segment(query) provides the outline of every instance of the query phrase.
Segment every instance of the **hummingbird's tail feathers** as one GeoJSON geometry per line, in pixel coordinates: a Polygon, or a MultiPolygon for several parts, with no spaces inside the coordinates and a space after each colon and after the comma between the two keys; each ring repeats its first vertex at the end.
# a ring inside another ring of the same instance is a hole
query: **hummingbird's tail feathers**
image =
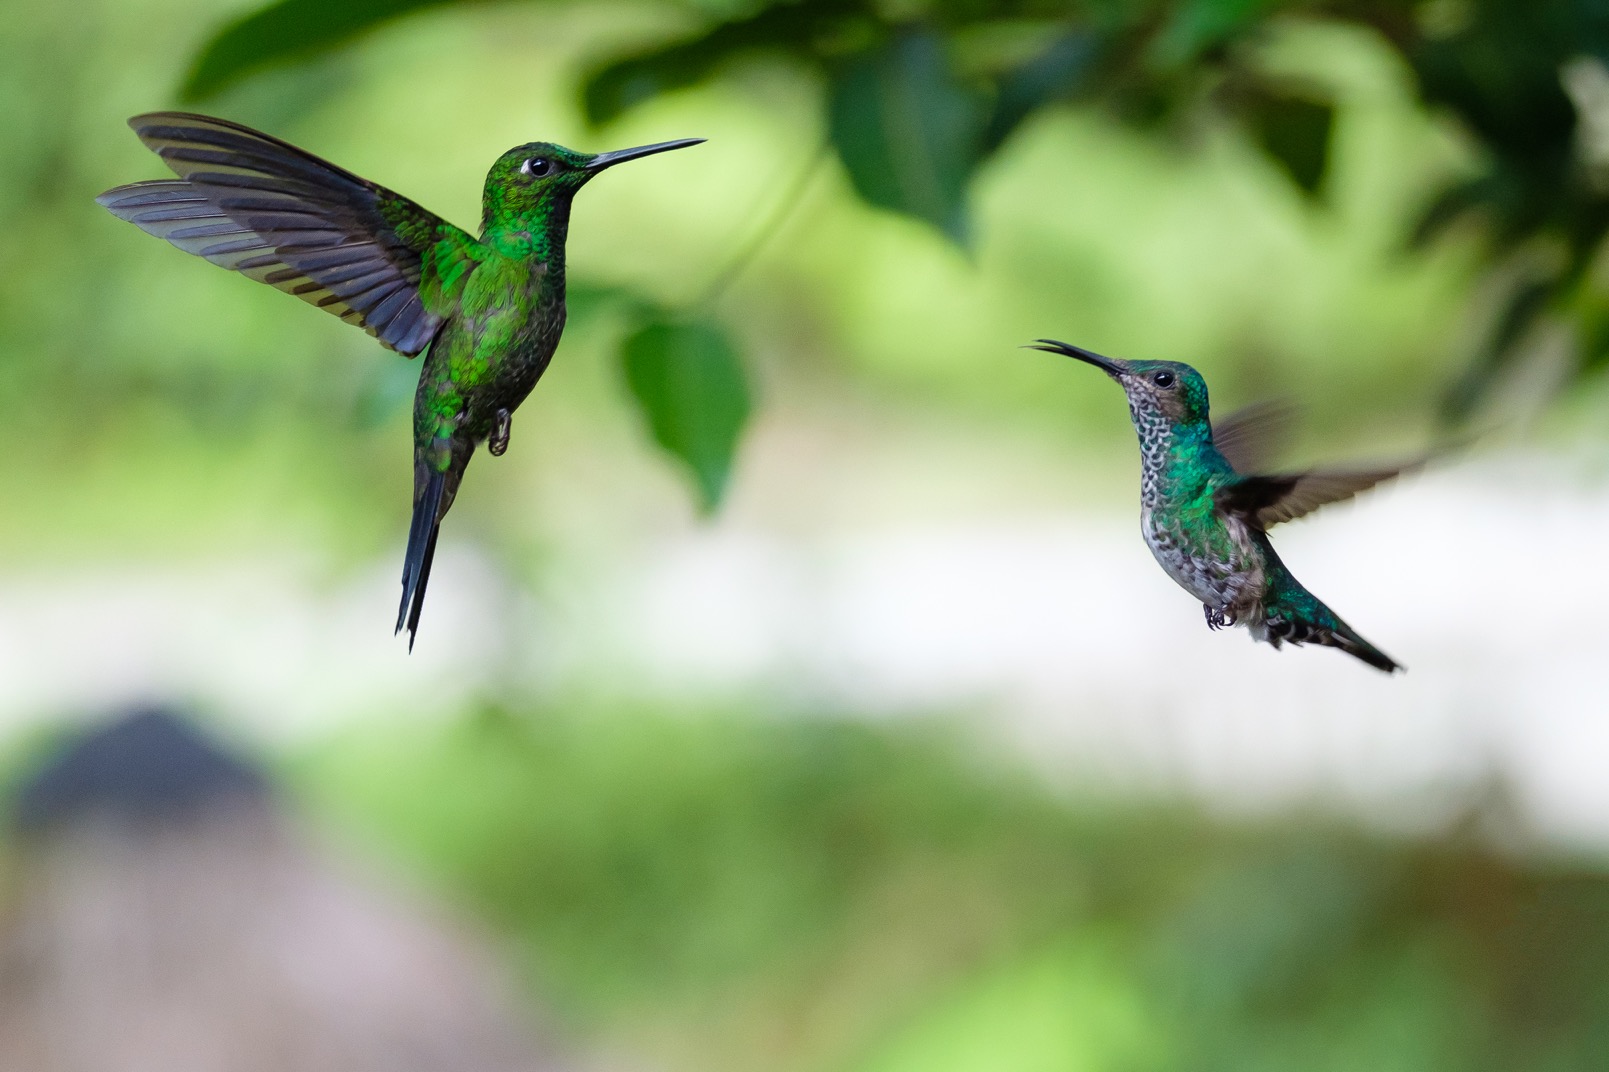
{"type": "Polygon", "coordinates": [[[1331,646],[1348,653],[1375,668],[1387,673],[1394,673],[1405,668],[1342,623],[1339,629],[1326,631],[1317,637],[1315,642],[1327,646],[1331,646]]]}
{"type": "Polygon", "coordinates": [[[1315,644],[1339,649],[1384,672],[1391,673],[1404,668],[1370,643],[1322,604],[1315,601],[1314,613],[1310,615],[1270,608],[1255,636],[1266,641],[1276,648],[1286,642],[1296,645],[1315,644]]]}
{"type": "Polygon", "coordinates": [[[429,475],[416,495],[402,579],[403,589],[395,631],[399,634],[405,627],[409,634],[409,650],[412,650],[438,537],[443,500],[448,477],[447,472],[430,469],[429,475]]]}

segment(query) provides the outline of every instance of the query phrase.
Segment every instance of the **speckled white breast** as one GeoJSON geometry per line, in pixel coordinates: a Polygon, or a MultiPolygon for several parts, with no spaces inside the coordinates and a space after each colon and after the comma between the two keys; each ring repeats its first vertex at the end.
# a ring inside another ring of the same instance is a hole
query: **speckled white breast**
{"type": "Polygon", "coordinates": [[[1169,524],[1165,514],[1142,508],[1142,534],[1159,565],[1178,584],[1202,602],[1239,620],[1255,619],[1266,587],[1266,574],[1262,555],[1246,526],[1236,519],[1225,519],[1234,552],[1226,558],[1193,553],[1181,533],[1169,524]]]}

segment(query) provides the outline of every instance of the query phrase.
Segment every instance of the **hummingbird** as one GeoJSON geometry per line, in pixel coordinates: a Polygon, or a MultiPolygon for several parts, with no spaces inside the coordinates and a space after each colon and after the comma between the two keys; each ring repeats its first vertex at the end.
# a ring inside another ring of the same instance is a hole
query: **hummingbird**
{"type": "Polygon", "coordinates": [[[1284,642],[1335,647],[1388,674],[1401,666],[1361,636],[1295,578],[1276,554],[1267,533],[1271,527],[1350,497],[1419,464],[1414,462],[1386,467],[1265,474],[1254,472],[1283,416],[1277,404],[1251,405],[1215,424],[1210,419],[1206,382],[1193,367],[1175,361],[1119,361],[1060,341],[1042,338],[1030,347],[1075,358],[1101,369],[1124,388],[1141,449],[1141,526],[1144,539],[1165,573],[1202,603],[1208,629],[1245,624],[1253,637],[1277,648],[1284,642]]]}
{"type": "Polygon", "coordinates": [[[154,112],[128,120],[135,133],[179,177],[119,185],[96,198],[111,213],[189,253],[298,297],[367,331],[386,347],[410,358],[426,352],[415,396],[413,507],[395,632],[407,629],[412,650],[442,519],[450,508],[472,455],[481,443],[496,457],[508,448],[512,413],[533,389],[552,359],[566,321],[564,253],[573,197],[585,183],[615,164],[702,143],[693,137],[591,155],[541,141],[515,147],[496,159],[485,179],[481,231],[477,238],[408,199],[275,137],[227,120],[183,112],[154,112]]]}

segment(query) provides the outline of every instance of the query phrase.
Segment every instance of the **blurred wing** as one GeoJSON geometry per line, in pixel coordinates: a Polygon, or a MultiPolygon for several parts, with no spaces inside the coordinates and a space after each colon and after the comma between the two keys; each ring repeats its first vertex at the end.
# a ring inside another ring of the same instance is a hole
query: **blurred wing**
{"type": "Polygon", "coordinates": [[[278,139],[227,121],[193,114],[172,112],[141,115],[129,120],[136,133],[180,178],[134,183],[105,192],[96,200],[114,214],[190,253],[295,295],[366,330],[387,346],[410,357],[425,349],[441,325],[441,318],[425,307],[420,292],[423,255],[444,239],[459,249],[470,250],[475,240],[417,204],[278,139]]]}
{"type": "Polygon", "coordinates": [[[1251,404],[1212,424],[1213,445],[1237,473],[1248,474],[1263,469],[1288,443],[1296,409],[1289,401],[1274,400],[1251,404]]]}
{"type": "Polygon", "coordinates": [[[1244,477],[1220,488],[1215,494],[1216,505],[1224,512],[1248,518],[1264,530],[1280,523],[1299,518],[1325,505],[1348,499],[1363,491],[1421,465],[1421,459],[1407,464],[1368,470],[1314,470],[1303,473],[1244,477]]]}

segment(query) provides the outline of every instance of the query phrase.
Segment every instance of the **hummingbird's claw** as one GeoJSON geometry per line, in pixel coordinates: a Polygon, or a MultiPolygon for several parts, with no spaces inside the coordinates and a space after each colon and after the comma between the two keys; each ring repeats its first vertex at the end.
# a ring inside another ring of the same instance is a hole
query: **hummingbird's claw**
{"type": "Polygon", "coordinates": [[[492,456],[502,456],[506,451],[509,443],[511,426],[511,415],[508,409],[498,409],[494,419],[494,428],[487,441],[488,451],[492,456]]]}
{"type": "Polygon", "coordinates": [[[1211,630],[1215,631],[1233,623],[1225,615],[1222,610],[1204,603],[1203,608],[1207,626],[1211,630]]]}

